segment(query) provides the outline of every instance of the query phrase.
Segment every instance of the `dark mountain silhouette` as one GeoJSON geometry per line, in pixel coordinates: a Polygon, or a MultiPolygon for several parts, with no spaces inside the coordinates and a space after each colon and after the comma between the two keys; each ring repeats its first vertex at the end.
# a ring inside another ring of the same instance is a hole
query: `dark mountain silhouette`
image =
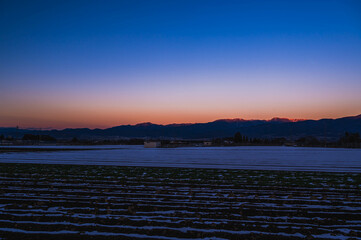
{"type": "Polygon", "coordinates": [[[71,138],[76,137],[80,139],[113,138],[171,138],[194,139],[225,137],[233,136],[237,131],[243,135],[251,137],[273,138],[280,137],[293,138],[293,139],[306,136],[312,136],[320,138],[337,139],[347,131],[361,133],[361,115],[356,116],[335,119],[307,120],[297,120],[281,118],[274,118],[270,120],[255,120],[233,119],[223,119],[205,123],[160,125],[147,122],[134,125],[123,125],[105,129],[90,129],[86,128],[55,130],[35,130],[11,128],[0,128],[0,133],[6,136],[21,137],[25,134],[45,134],[57,138],[71,138]]]}

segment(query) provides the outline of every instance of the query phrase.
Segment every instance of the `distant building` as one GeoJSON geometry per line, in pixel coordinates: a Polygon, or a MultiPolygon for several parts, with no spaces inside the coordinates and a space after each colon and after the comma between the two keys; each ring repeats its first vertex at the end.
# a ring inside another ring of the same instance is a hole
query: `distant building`
{"type": "Polygon", "coordinates": [[[147,148],[156,148],[161,147],[161,142],[159,141],[145,141],[144,143],[144,147],[147,148]]]}
{"type": "Polygon", "coordinates": [[[210,141],[204,141],[203,144],[203,146],[211,146],[212,144],[212,142],[210,141]]]}

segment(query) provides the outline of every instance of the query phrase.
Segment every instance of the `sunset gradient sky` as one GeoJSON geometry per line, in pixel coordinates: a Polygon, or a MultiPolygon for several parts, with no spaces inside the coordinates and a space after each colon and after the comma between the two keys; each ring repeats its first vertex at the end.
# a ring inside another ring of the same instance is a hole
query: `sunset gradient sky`
{"type": "Polygon", "coordinates": [[[281,117],[309,119],[332,118],[361,114],[361,1],[316,1],[190,1],[184,0],[180,1],[28,1],[6,0],[0,2],[0,126],[7,126],[54,128],[79,127],[102,128],[124,124],[133,124],[141,122],[168,123],[206,122],[222,118],[267,119],[281,117]]]}

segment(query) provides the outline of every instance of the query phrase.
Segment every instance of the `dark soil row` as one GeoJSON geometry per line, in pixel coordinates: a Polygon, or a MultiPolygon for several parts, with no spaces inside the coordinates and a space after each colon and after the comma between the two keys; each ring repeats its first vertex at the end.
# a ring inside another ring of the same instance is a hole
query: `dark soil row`
{"type": "Polygon", "coordinates": [[[18,164],[0,164],[0,238],[11,239],[76,239],[80,238],[93,239],[138,239],[195,238],[256,239],[347,238],[361,238],[361,174],[275,171],[168,168],[127,167],[18,164]],[[95,230],[97,235],[91,235],[95,230]]]}

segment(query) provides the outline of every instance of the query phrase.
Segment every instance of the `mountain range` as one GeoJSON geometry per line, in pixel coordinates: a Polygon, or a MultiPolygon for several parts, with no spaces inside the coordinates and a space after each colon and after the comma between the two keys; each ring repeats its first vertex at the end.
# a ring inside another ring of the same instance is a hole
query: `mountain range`
{"type": "Polygon", "coordinates": [[[52,136],[59,139],[65,139],[75,137],[82,139],[131,138],[155,138],[196,139],[205,139],[221,137],[228,137],[232,136],[237,132],[249,137],[254,137],[271,138],[284,137],[290,139],[296,139],[300,137],[311,136],[330,139],[337,139],[346,132],[356,132],[361,133],[361,115],[334,119],[307,120],[299,119],[275,118],[268,120],[255,120],[233,119],[222,119],[207,123],[177,124],[160,125],[147,122],[134,125],[124,125],[103,129],[97,129],[79,128],[73,129],[69,128],[61,130],[43,130],[8,128],[0,128],[0,133],[6,136],[21,137],[25,134],[44,134],[52,136]]]}

